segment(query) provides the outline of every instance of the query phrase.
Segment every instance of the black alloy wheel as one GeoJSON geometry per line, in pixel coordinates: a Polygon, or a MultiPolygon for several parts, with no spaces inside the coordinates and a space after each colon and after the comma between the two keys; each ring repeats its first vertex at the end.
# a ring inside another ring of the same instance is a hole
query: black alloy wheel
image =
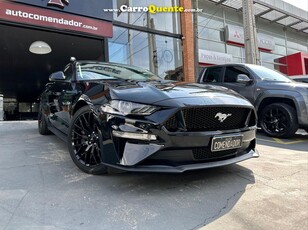
{"type": "Polygon", "coordinates": [[[260,118],[260,125],[264,132],[268,135],[274,137],[279,137],[288,138],[294,136],[294,135],[298,129],[298,123],[295,109],[289,105],[282,103],[274,103],[269,105],[268,105],[261,111],[260,118]]]}
{"type": "Polygon", "coordinates": [[[41,109],[38,114],[38,129],[40,134],[42,135],[46,135],[50,134],[50,132],[47,125],[47,119],[45,115],[42,111],[41,109]]]}
{"type": "Polygon", "coordinates": [[[88,106],[84,106],[76,112],[73,117],[69,132],[68,139],[68,144],[70,155],[75,164],[83,171],[90,174],[103,174],[107,173],[107,167],[102,164],[103,144],[102,134],[99,126],[99,122],[91,110],[88,106]]]}

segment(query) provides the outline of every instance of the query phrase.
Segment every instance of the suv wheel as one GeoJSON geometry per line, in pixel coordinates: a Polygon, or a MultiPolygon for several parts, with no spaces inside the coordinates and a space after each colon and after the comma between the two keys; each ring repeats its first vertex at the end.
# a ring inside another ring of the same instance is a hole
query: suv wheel
{"type": "Polygon", "coordinates": [[[102,135],[98,121],[91,110],[88,106],[84,106],[75,113],[73,117],[71,125],[69,130],[68,141],[68,146],[71,158],[76,165],[83,171],[90,174],[103,174],[107,173],[107,167],[102,164],[103,144],[103,140],[102,135]]]}
{"type": "Polygon", "coordinates": [[[280,137],[287,138],[293,136],[296,132],[298,128],[298,123],[295,109],[292,107],[286,104],[282,103],[275,103],[265,106],[260,114],[260,125],[261,127],[267,135],[274,137],[280,137]]]}

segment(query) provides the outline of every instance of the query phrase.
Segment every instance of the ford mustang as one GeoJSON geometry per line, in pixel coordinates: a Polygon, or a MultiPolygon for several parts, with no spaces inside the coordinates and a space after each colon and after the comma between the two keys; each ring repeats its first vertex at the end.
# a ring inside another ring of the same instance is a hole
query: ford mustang
{"type": "Polygon", "coordinates": [[[38,122],[39,133],[45,135],[52,132],[67,142],[70,155],[73,161],[82,171],[92,174],[103,174],[108,172],[108,168],[112,167],[128,171],[142,171],[179,173],[188,170],[193,170],[228,165],[259,156],[256,150],[256,115],[254,107],[245,99],[233,91],[223,87],[173,81],[162,79],[154,74],[141,68],[127,65],[94,61],[78,61],[71,57],[71,62],[61,71],[50,74],[50,81],[41,95],[38,122]]]}

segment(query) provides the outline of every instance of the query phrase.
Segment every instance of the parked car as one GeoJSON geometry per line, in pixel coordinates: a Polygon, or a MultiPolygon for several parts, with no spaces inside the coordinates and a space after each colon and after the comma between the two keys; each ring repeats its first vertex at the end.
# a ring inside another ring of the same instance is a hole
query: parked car
{"type": "Polygon", "coordinates": [[[107,166],[130,171],[179,172],[221,166],[231,164],[254,157],[259,157],[255,149],[256,143],[256,114],[253,106],[250,102],[234,92],[221,87],[200,85],[195,83],[187,83],[164,80],[150,72],[137,67],[126,65],[93,61],[77,61],[73,59],[62,71],[51,74],[50,80],[40,98],[40,107],[38,123],[39,132],[44,135],[51,131],[67,142],[71,158],[78,167],[86,173],[97,174],[107,173],[107,166]]]}
{"type": "Polygon", "coordinates": [[[308,75],[296,75],[294,76],[288,76],[289,78],[295,81],[300,82],[308,83],[308,75]]]}
{"type": "Polygon", "coordinates": [[[273,70],[258,65],[244,64],[226,64],[224,65],[220,65],[205,67],[200,73],[198,81],[200,83],[208,85],[217,85],[229,88],[237,92],[249,100],[254,105],[257,110],[259,125],[267,135],[274,137],[282,137],[287,138],[293,136],[299,128],[303,128],[308,132],[308,84],[296,82],[273,70]]]}

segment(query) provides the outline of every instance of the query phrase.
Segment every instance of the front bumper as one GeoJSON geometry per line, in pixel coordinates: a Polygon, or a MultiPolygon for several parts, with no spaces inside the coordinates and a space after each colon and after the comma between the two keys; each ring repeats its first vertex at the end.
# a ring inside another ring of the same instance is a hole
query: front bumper
{"type": "Polygon", "coordinates": [[[105,165],[127,171],[160,172],[180,173],[189,170],[193,170],[209,168],[233,164],[250,158],[254,158],[260,156],[255,149],[256,143],[256,126],[248,127],[244,129],[238,129],[223,131],[189,132],[169,132],[163,125],[152,123],[148,121],[127,119],[124,117],[113,117],[108,119],[110,130],[111,138],[114,148],[118,160],[113,162],[103,161],[105,165]],[[211,142],[214,136],[229,135],[238,135],[242,135],[242,147],[234,150],[230,150],[227,155],[221,155],[209,152],[212,156],[208,158],[207,155],[196,158],[194,154],[195,149],[201,149],[209,150],[211,146],[211,142]]]}
{"type": "Polygon", "coordinates": [[[109,164],[105,163],[105,165],[115,168],[127,171],[138,172],[153,172],[174,173],[182,173],[186,171],[195,170],[218,167],[224,166],[236,163],[252,158],[258,158],[259,154],[257,150],[249,150],[251,151],[245,153],[241,156],[225,160],[211,162],[203,163],[197,163],[182,165],[177,166],[159,165],[160,164],[154,165],[138,165],[131,167],[121,165],[117,165],[109,164]]]}

